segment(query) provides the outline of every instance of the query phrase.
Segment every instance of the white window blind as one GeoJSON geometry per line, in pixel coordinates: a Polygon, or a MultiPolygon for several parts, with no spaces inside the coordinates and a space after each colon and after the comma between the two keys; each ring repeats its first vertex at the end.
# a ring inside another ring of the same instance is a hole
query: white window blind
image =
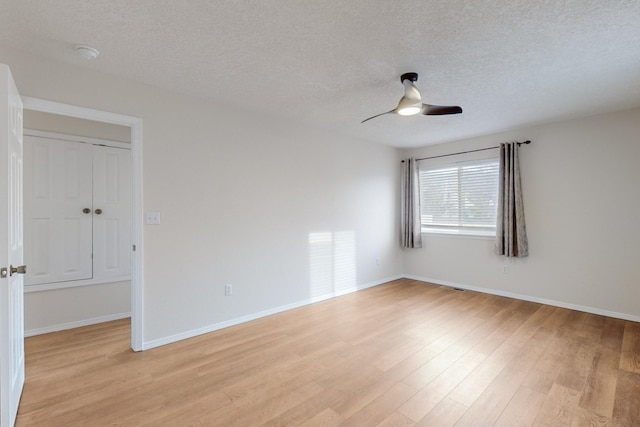
{"type": "Polygon", "coordinates": [[[477,161],[434,166],[420,167],[421,221],[423,231],[432,232],[495,236],[499,166],[497,158],[477,161]]]}

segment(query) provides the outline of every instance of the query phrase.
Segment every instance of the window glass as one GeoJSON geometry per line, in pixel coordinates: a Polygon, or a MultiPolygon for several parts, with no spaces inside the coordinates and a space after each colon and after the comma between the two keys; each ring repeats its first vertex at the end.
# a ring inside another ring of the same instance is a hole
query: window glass
{"type": "Polygon", "coordinates": [[[421,221],[423,232],[495,236],[498,184],[498,159],[493,158],[477,161],[434,166],[420,166],[421,221]]]}

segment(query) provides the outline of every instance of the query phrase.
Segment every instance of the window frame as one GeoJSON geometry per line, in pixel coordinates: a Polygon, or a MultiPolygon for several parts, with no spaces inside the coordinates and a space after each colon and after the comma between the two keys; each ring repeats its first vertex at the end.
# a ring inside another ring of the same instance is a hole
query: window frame
{"type": "MultiPolygon", "coordinates": [[[[456,168],[458,177],[457,179],[458,189],[457,193],[458,199],[459,218],[462,218],[462,212],[464,209],[464,203],[460,203],[460,192],[461,182],[460,178],[463,167],[468,166],[488,164],[494,165],[497,170],[495,185],[495,206],[497,215],[497,201],[499,186],[499,157],[495,155],[486,156],[486,152],[482,157],[475,156],[454,161],[450,159],[437,159],[437,161],[429,161],[432,159],[426,159],[418,164],[419,168],[419,180],[422,184],[422,173],[429,171],[452,168],[456,168]]],[[[484,225],[438,225],[424,224],[423,217],[422,203],[424,198],[422,185],[420,185],[421,216],[421,233],[436,236],[447,236],[473,238],[488,239],[494,239],[496,236],[496,226],[495,221],[492,227],[484,225]]]]}

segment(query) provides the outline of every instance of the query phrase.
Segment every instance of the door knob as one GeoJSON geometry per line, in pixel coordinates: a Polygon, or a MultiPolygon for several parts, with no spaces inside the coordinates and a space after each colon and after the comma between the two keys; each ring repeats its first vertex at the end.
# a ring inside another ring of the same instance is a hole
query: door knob
{"type": "Polygon", "coordinates": [[[26,274],[26,268],[27,266],[25,265],[14,267],[11,265],[9,270],[10,274],[8,275],[12,276],[14,274],[26,274]]]}
{"type": "Polygon", "coordinates": [[[95,214],[99,215],[102,214],[102,210],[100,209],[96,209],[95,212],[95,214]]]}
{"type": "Polygon", "coordinates": [[[85,214],[89,214],[91,211],[91,209],[87,208],[85,208],[81,211],[85,214]]]}

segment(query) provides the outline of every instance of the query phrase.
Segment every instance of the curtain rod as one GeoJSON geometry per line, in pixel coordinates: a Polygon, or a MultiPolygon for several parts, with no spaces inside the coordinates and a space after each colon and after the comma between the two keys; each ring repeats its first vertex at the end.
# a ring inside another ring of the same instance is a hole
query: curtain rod
{"type": "MultiPolygon", "coordinates": [[[[476,152],[483,151],[500,148],[500,146],[493,146],[495,147],[490,147],[478,149],[459,152],[441,155],[422,158],[419,158],[415,160],[418,161],[438,158],[451,156],[476,152]]],[[[532,142],[529,140],[527,140],[523,142],[516,142],[517,146],[524,144],[529,144],[532,142]]],[[[404,160],[400,161],[404,163],[404,160]]]]}

